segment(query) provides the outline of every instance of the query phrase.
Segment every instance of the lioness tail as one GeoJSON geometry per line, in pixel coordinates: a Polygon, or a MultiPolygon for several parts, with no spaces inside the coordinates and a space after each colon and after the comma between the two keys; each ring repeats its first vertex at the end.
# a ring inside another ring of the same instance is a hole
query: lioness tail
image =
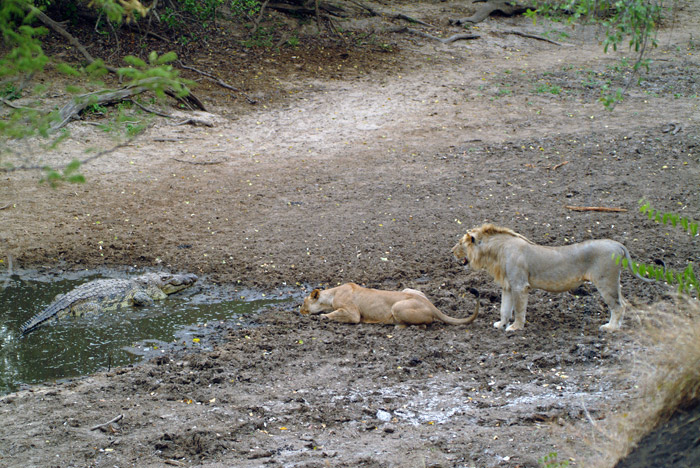
{"type": "Polygon", "coordinates": [[[462,319],[454,318],[443,313],[438,309],[436,307],[434,312],[436,317],[443,322],[452,325],[464,325],[472,323],[477,317],[479,313],[480,301],[479,303],[480,296],[479,291],[473,288],[469,288],[469,292],[470,292],[476,296],[476,305],[474,313],[470,317],[462,319]]]}

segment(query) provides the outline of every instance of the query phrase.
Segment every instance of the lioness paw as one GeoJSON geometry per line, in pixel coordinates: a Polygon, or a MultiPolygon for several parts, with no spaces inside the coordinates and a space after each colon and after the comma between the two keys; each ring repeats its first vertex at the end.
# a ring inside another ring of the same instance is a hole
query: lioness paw
{"type": "Polygon", "coordinates": [[[500,321],[498,321],[493,324],[494,328],[496,328],[498,329],[503,327],[504,325],[504,323],[500,321]]]}
{"type": "Polygon", "coordinates": [[[518,323],[513,323],[513,324],[509,326],[506,328],[506,332],[516,331],[522,329],[523,327],[523,325],[518,323]]]}
{"type": "Polygon", "coordinates": [[[599,327],[600,330],[610,332],[615,331],[619,329],[619,326],[616,325],[611,323],[607,323],[599,327]]]}

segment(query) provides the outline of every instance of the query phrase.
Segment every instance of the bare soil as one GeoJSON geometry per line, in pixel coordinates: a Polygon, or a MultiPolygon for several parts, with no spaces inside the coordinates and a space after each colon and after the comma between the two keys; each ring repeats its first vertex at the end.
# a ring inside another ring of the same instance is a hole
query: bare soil
{"type": "MultiPolygon", "coordinates": [[[[600,237],[622,241],[641,262],[661,259],[676,270],[698,259],[698,241],[676,229],[658,226],[636,211],[642,197],[661,209],[700,219],[700,99],[700,55],[690,33],[698,30],[698,4],[690,4],[661,33],[649,70],[612,113],[602,109],[596,85],[608,79],[619,85],[612,69],[621,55],[604,55],[593,30],[519,18],[491,18],[474,29],[482,38],[445,45],[422,37],[375,32],[358,39],[349,42],[321,41],[279,51],[217,48],[188,57],[199,69],[214,70],[258,103],[207,82],[197,89],[212,113],[213,127],[195,127],[159,119],[134,142],[83,166],[89,182],[49,189],[34,171],[5,172],[0,180],[0,257],[15,268],[75,269],[128,266],[194,272],[210,283],[302,292],[350,281],[386,289],[415,288],[424,291],[443,312],[463,318],[475,307],[468,286],[481,290],[483,313],[472,326],[395,327],[328,323],[318,317],[300,317],[297,307],[266,311],[250,319],[250,328],[217,324],[214,352],[174,351],[138,366],[107,371],[73,381],[37,386],[0,398],[0,466],[134,466],[537,467],[539,458],[553,451],[576,467],[597,459],[597,426],[625,409],[636,390],[632,362],[644,355],[631,338],[638,323],[630,312],[620,333],[599,332],[609,313],[592,285],[567,294],[531,293],[526,330],[509,334],[495,328],[501,291],[485,273],[462,269],[451,257],[450,249],[467,228],[489,221],[511,227],[536,242],[553,246],[600,237]],[[508,33],[515,29],[541,35],[551,30],[569,33],[560,46],[508,33]],[[567,206],[623,207],[627,212],[572,211],[567,206]],[[119,415],[124,418],[102,429],[90,429],[119,415]]],[[[71,124],[72,139],[50,154],[25,153],[16,162],[63,164],[93,146],[109,147],[109,136],[83,121],[71,124]]],[[[472,13],[458,3],[409,3],[406,13],[441,24],[472,13]]],[[[669,296],[668,286],[644,284],[623,272],[623,292],[635,304],[649,304],[669,296]]]]}

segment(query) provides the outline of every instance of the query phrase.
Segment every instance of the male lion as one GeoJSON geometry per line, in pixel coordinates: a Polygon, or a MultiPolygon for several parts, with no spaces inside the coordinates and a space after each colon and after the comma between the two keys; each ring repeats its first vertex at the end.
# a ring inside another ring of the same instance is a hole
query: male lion
{"type": "Polygon", "coordinates": [[[374,323],[408,325],[418,325],[429,324],[437,320],[453,325],[468,324],[475,320],[479,312],[478,291],[471,288],[471,292],[477,295],[477,303],[475,312],[469,318],[459,319],[448,316],[437,309],[421,291],[407,288],[401,291],[388,291],[365,288],[353,283],[347,283],[340,286],[324,290],[315,289],[306,297],[300,310],[301,314],[318,314],[328,312],[322,315],[329,319],[345,323],[374,323]]]}
{"type": "MultiPolygon", "coordinates": [[[[500,321],[494,323],[494,327],[501,328],[508,324],[515,309],[515,321],[505,330],[510,331],[524,328],[529,289],[534,288],[554,292],[564,292],[575,288],[585,281],[590,281],[595,285],[610,309],[610,321],[599,329],[610,331],[619,329],[627,303],[620,291],[620,274],[622,267],[615,258],[624,256],[631,271],[632,262],[628,250],[620,243],[609,239],[591,240],[580,243],[558,247],[539,246],[511,229],[485,224],[468,231],[452,249],[453,256],[477,270],[485,269],[502,288],[502,298],[500,314],[500,321]]],[[[645,281],[654,281],[643,277],[633,271],[636,277],[645,281]]]]}

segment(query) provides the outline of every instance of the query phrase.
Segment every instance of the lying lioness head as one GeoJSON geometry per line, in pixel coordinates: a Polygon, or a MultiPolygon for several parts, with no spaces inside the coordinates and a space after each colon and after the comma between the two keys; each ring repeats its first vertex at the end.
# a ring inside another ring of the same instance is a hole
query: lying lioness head
{"type": "Polygon", "coordinates": [[[315,289],[305,298],[300,310],[303,315],[310,314],[315,315],[325,312],[324,317],[336,321],[348,323],[376,323],[410,325],[429,324],[436,320],[455,325],[462,324],[468,324],[475,320],[479,312],[478,291],[472,290],[477,296],[477,305],[474,313],[470,318],[458,319],[445,315],[434,306],[421,291],[407,288],[401,291],[388,291],[365,288],[353,283],[347,283],[340,286],[324,290],[315,289]]]}
{"type": "MultiPolygon", "coordinates": [[[[515,310],[514,323],[507,327],[507,331],[518,330],[524,326],[529,288],[533,288],[556,292],[564,292],[575,288],[585,281],[590,281],[596,286],[610,310],[611,315],[608,323],[599,328],[603,330],[615,330],[620,327],[626,303],[621,293],[619,279],[622,266],[614,258],[627,258],[628,268],[632,263],[629,252],[621,243],[609,239],[591,240],[581,243],[558,247],[541,246],[533,243],[523,236],[509,229],[489,224],[485,224],[468,231],[452,249],[453,255],[460,261],[476,270],[485,269],[502,288],[500,321],[493,323],[496,328],[507,326],[515,310]]],[[[649,281],[632,271],[639,279],[649,281]]]]}

